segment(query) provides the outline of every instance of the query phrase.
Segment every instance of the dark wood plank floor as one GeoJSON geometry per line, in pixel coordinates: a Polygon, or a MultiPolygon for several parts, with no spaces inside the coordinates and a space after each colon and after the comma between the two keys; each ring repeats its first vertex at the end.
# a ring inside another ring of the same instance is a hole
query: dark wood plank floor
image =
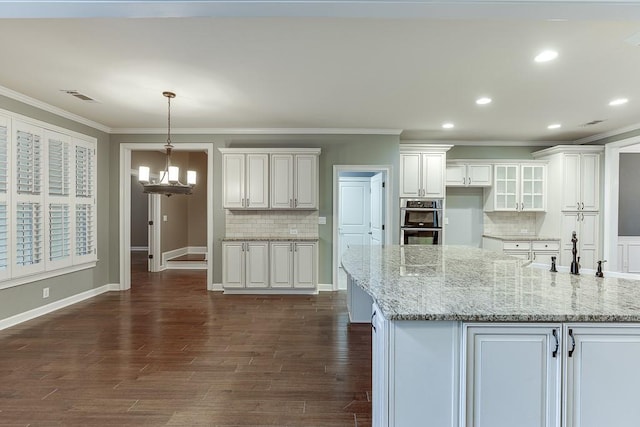
{"type": "Polygon", "coordinates": [[[106,294],[0,332],[0,426],[128,426],[151,425],[189,426],[367,426],[371,424],[371,339],[368,325],[348,325],[344,292],[324,293],[317,296],[230,296],[205,291],[206,271],[175,270],[148,274],[134,266],[132,291],[106,294]]]}

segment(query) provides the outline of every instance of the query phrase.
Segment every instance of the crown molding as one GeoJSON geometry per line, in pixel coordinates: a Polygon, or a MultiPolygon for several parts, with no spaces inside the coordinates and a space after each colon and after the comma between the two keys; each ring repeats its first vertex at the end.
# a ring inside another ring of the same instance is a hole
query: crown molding
{"type": "Polygon", "coordinates": [[[533,146],[538,146],[547,147],[556,145],[567,144],[567,141],[532,141],[510,140],[400,140],[400,144],[410,145],[413,144],[449,144],[455,146],[492,146],[490,147],[501,146],[509,147],[518,146],[524,146],[528,147],[533,146]]]}
{"type": "Polygon", "coordinates": [[[2,86],[0,86],[0,94],[7,97],[31,106],[57,115],[101,131],[107,133],[111,133],[111,128],[108,127],[102,124],[72,113],[44,102],[36,99],[2,86]]]}
{"type": "MultiPolygon", "coordinates": [[[[399,129],[379,129],[357,128],[171,128],[172,134],[202,134],[225,135],[384,135],[399,136],[403,130],[399,129]]],[[[161,134],[166,133],[166,128],[112,128],[109,133],[116,134],[161,134]]]]}
{"type": "Polygon", "coordinates": [[[640,123],[635,124],[631,125],[625,127],[593,135],[583,138],[574,141],[573,144],[577,144],[577,145],[590,143],[607,138],[624,134],[625,133],[640,130],[640,123]]]}

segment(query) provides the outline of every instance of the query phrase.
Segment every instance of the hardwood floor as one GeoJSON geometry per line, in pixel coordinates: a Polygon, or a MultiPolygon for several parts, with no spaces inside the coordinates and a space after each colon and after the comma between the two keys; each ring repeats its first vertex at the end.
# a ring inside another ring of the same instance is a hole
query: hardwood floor
{"type": "Polygon", "coordinates": [[[322,293],[316,296],[229,296],[205,291],[206,271],[182,270],[148,273],[133,265],[132,291],[108,293],[0,332],[0,426],[124,426],[154,425],[185,426],[367,426],[371,424],[371,342],[369,325],[348,325],[345,293],[322,293]]]}

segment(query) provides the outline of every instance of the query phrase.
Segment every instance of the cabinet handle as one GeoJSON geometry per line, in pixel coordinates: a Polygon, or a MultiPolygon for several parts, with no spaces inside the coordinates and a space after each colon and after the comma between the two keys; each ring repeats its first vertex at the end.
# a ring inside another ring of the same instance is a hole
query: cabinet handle
{"type": "Polygon", "coordinates": [[[242,202],[240,203],[242,203],[242,207],[245,207],[245,200],[246,199],[242,198],[242,202]]]}
{"type": "Polygon", "coordinates": [[[523,212],[524,208],[524,204],[522,201],[521,205],[521,209],[523,212]]]}
{"type": "Polygon", "coordinates": [[[468,181],[468,185],[471,185],[471,179],[469,176],[468,181]]]}
{"type": "Polygon", "coordinates": [[[248,197],[246,200],[246,207],[250,207],[250,201],[248,197]]]}
{"type": "Polygon", "coordinates": [[[533,255],[533,260],[537,259],[536,258],[536,254],[534,251],[533,253],[532,257],[533,255]]]}
{"type": "Polygon", "coordinates": [[[466,182],[466,180],[465,176],[464,178],[463,176],[463,184],[466,184],[465,180],[466,182]]]}
{"type": "Polygon", "coordinates": [[[580,221],[580,213],[577,213],[577,221],[580,221]]]}
{"type": "Polygon", "coordinates": [[[553,352],[552,353],[552,357],[556,359],[559,347],[559,341],[556,329],[553,329],[552,332],[553,336],[555,339],[555,348],[553,352]]]}
{"type": "Polygon", "coordinates": [[[293,251],[292,246],[293,248],[293,243],[290,243],[290,249],[289,247],[290,251],[291,253],[293,251]]]}
{"type": "Polygon", "coordinates": [[[297,252],[297,243],[293,243],[294,248],[294,252],[297,252]]]}
{"type": "Polygon", "coordinates": [[[377,311],[376,313],[375,309],[371,317],[371,323],[372,329],[375,331],[373,332],[377,332],[376,328],[374,324],[374,319],[376,315],[377,311]]]}
{"type": "Polygon", "coordinates": [[[582,213],[582,215],[581,220],[584,221],[584,213],[582,213]]]}
{"type": "Polygon", "coordinates": [[[568,333],[571,338],[572,342],[572,346],[570,350],[568,352],[568,357],[572,357],[573,353],[575,349],[575,338],[574,338],[572,329],[570,329],[569,328],[568,333]]]}
{"type": "Polygon", "coordinates": [[[577,209],[580,209],[580,204],[581,203],[577,202],[577,209]]]}
{"type": "Polygon", "coordinates": [[[293,206],[293,199],[290,199],[290,204],[289,204],[292,209],[293,206]]]}
{"type": "Polygon", "coordinates": [[[250,251],[250,247],[248,243],[246,245],[246,251],[249,252],[250,251]]]}
{"type": "Polygon", "coordinates": [[[582,202],[581,204],[582,206],[583,211],[584,209],[584,202],[582,202]]]}
{"type": "Polygon", "coordinates": [[[297,207],[297,198],[295,198],[294,201],[294,207],[297,207]]]}
{"type": "Polygon", "coordinates": [[[245,245],[243,242],[241,245],[241,250],[243,253],[245,249],[245,245]]]}
{"type": "Polygon", "coordinates": [[[515,206],[516,211],[520,209],[518,209],[519,207],[519,205],[517,201],[516,204],[516,208],[515,206]]]}

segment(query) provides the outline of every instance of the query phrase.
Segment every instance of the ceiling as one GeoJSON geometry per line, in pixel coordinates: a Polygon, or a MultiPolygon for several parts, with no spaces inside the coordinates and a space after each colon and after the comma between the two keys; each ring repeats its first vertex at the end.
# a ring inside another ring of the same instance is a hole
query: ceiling
{"type": "MultiPolygon", "coordinates": [[[[240,132],[240,128],[253,132],[402,133],[402,139],[502,141],[574,141],[610,132],[640,127],[640,43],[626,40],[640,32],[639,6],[623,1],[604,9],[589,9],[577,2],[559,2],[555,9],[546,2],[491,2],[468,0],[451,13],[438,2],[397,2],[394,9],[379,9],[384,2],[291,1],[273,2],[184,2],[200,9],[180,9],[178,2],[155,2],[174,10],[145,8],[145,2],[110,2],[121,9],[94,9],[103,2],[58,2],[58,9],[43,8],[41,3],[26,1],[10,9],[0,5],[0,26],[1,86],[97,123],[110,132],[156,131],[166,127],[166,101],[161,92],[170,89],[178,94],[172,102],[173,129],[240,132]],[[534,56],[547,47],[559,51],[559,58],[547,63],[534,63],[534,56]],[[244,6],[236,11],[201,8],[204,3],[218,7],[223,3],[244,6]],[[96,100],[86,103],[61,90],[75,90],[96,100]],[[617,97],[629,98],[627,104],[612,108],[608,102],[617,97]],[[479,96],[490,96],[494,102],[484,106],[474,104],[479,96]],[[449,120],[455,127],[446,131],[440,126],[449,120]],[[560,129],[546,129],[551,123],[562,123],[560,129]],[[335,3],[352,6],[347,10],[337,9],[335,3]],[[294,9],[300,5],[314,6],[313,10],[294,9]],[[410,9],[418,4],[431,9],[410,9]],[[601,119],[600,124],[584,125],[601,119]]],[[[607,6],[605,1],[587,5],[607,6]]]]}

